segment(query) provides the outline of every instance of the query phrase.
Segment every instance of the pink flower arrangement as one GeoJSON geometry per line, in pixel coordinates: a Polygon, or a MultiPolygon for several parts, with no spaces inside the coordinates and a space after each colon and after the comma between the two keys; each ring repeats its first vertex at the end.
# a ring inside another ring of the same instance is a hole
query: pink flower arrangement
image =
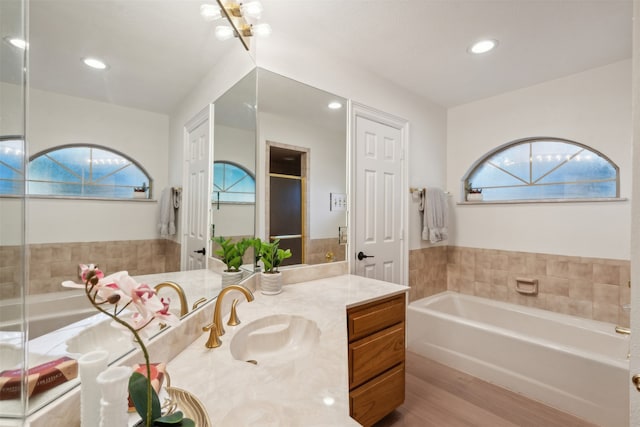
{"type": "Polygon", "coordinates": [[[138,378],[135,372],[129,384],[130,392],[143,423],[147,426],[151,426],[156,421],[174,425],[193,425],[191,420],[178,416],[165,421],[165,417],[159,417],[159,404],[156,404],[157,398],[149,380],[150,374],[149,354],[140,335],[147,337],[152,333],[158,330],[164,325],[174,325],[179,323],[179,319],[169,311],[170,299],[159,297],[154,289],[147,284],[137,282],[124,271],[118,272],[107,276],[93,264],[80,264],[79,269],[79,275],[84,283],[80,284],[70,281],[63,282],[62,286],[72,288],[83,288],[93,306],[114,320],[113,325],[129,331],[133,334],[143,353],[145,359],[147,371],[146,378],[138,378]],[[141,394],[144,398],[136,399],[141,394]],[[158,327],[149,327],[154,325],[158,327]]]}
{"type": "Polygon", "coordinates": [[[179,323],[179,318],[169,311],[170,299],[158,296],[155,290],[147,284],[137,282],[129,276],[127,271],[121,271],[107,276],[93,264],[79,264],[79,276],[85,284],[79,284],[72,281],[63,281],[62,286],[72,288],[90,289],[88,296],[91,302],[102,311],[109,311],[105,314],[118,316],[122,314],[121,319],[126,322],[146,338],[159,329],[160,325],[175,325],[179,323]],[[90,283],[91,277],[96,277],[98,282],[94,285],[90,283]],[[113,310],[104,310],[108,304],[113,310]],[[130,310],[132,314],[122,313],[126,310],[130,310]]]}

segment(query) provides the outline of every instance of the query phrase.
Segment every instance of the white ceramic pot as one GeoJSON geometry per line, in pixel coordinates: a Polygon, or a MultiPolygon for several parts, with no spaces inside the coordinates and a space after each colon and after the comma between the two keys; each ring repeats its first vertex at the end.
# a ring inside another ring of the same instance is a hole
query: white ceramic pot
{"type": "Polygon", "coordinates": [[[467,195],[467,201],[481,201],[483,200],[483,196],[482,193],[470,193],[468,194],[467,195]]]}
{"type": "Polygon", "coordinates": [[[235,284],[239,284],[242,278],[243,273],[242,271],[232,272],[223,271],[222,274],[222,279],[221,284],[223,289],[224,288],[230,285],[235,284]]]}
{"type": "Polygon", "coordinates": [[[260,285],[261,293],[267,295],[274,295],[278,294],[282,292],[282,275],[280,272],[271,274],[262,272],[261,275],[261,281],[260,285]]]}

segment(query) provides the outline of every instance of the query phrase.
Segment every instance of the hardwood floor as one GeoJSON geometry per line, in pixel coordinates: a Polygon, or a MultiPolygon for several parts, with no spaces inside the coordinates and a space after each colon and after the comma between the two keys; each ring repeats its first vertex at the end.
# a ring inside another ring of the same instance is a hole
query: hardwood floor
{"type": "Polygon", "coordinates": [[[430,426],[445,427],[472,426],[501,427],[593,427],[594,425],[578,418],[461,372],[450,368],[410,352],[406,353],[406,381],[405,402],[402,406],[375,425],[375,427],[426,427],[430,426]]]}

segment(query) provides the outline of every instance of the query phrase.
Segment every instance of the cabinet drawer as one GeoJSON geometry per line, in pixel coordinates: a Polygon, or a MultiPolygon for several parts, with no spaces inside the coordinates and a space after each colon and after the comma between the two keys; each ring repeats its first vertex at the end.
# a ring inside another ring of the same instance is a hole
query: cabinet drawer
{"type": "Polygon", "coordinates": [[[405,337],[404,322],[362,339],[353,343],[349,344],[349,385],[351,389],[367,381],[375,376],[404,361],[405,357],[405,337]]]}
{"type": "Polygon", "coordinates": [[[348,325],[349,341],[351,342],[367,335],[373,333],[400,322],[404,320],[405,316],[405,295],[401,294],[384,300],[349,309],[348,312],[348,325]]]}
{"type": "Polygon", "coordinates": [[[350,394],[350,416],[366,427],[370,426],[392,411],[396,408],[403,404],[405,397],[405,377],[404,363],[368,382],[354,390],[350,394]]]}

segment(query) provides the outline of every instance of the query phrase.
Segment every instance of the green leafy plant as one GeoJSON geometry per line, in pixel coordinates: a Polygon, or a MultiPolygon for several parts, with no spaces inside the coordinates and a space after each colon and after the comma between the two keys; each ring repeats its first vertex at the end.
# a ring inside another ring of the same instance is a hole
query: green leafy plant
{"type": "Polygon", "coordinates": [[[286,259],[292,256],[290,249],[284,250],[279,248],[280,239],[275,239],[272,243],[266,242],[261,242],[260,247],[260,258],[264,267],[264,273],[272,274],[279,273],[278,268],[284,259],[286,259]]]}
{"type": "Polygon", "coordinates": [[[157,394],[153,388],[151,388],[152,398],[150,412],[148,409],[148,402],[147,395],[149,388],[149,382],[148,378],[138,372],[134,372],[130,378],[128,387],[131,398],[138,413],[142,420],[137,425],[144,425],[161,427],[166,426],[195,427],[195,423],[192,419],[185,418],[181,411],[177,411],[163,416],[161,410],[161,405],[157,394]],[[150,422],[146,421],[150,413],[151,418],[150,422]]]}
{"type": "Polygon", "coordinates": [[[251,248],[252,246],[254,250],[254,266],[257,272],[258,266],[259,268],[258,263],[260,261],[261,257],[262,243],[261,239],[256,237],[256,238],[250,240],[251,244],[251,248]]]}
{"type": "Polygon", "coordinates": [[[226,272],[238,272],[243,262],[243,258],[246,252],[253,244],[253,239],[244,238],[234,244],[230,239],[226,239],[220,235],[212,240],[221,247],[214,252],[227,267],[226,272]]]}
{"type": "Polygon", "coordinates": [[[481,194],[482,192],[482,188],[474,188],[472,187],[472,183],[469,181],[468,180],[465,186],[465,190],[467,194],[481,194]]]}
{"type": "Polygon", "coordinates": [[[138,187],[134,187],[134,192],[146,192],[148,188],[146,182],[143,182],[142,186],[138,187]]]}

